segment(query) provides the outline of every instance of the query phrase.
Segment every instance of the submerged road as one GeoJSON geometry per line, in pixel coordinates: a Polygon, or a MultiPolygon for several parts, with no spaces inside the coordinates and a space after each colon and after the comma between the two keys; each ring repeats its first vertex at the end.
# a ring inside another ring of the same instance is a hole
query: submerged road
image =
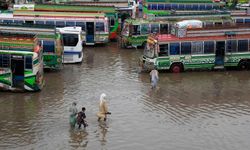
{"type": "Polygon", "coordinates": [[[127,150],[134,149],[153,150],[216,150],[249,150],[250,128],[250,71],[196,72],[185,72],[180,74],[160,73],[159,90],[150,90],[149,73],[137,73],[138,57],[142,54],[142,50],[128,49],[118,49],[115,42],[105,46],[92,48],[87,46],[84,50],[84,62],[76,65],[65,65],[61,72],[45,72],[46,86],[40,93],[16,93],[0,92],[0,149],[37,149],[41,150],[52,149],[127,150]],[[68,108],[74,100],[79,110],[84,105],[86,109],[87,121],[89,125],[85,130],[70,129],[68,108]],[[98,108],[99,97],[102,92],[107,94],[109,108],[112,113],[106,123],[98,123],[96,115],[98,108]]]}

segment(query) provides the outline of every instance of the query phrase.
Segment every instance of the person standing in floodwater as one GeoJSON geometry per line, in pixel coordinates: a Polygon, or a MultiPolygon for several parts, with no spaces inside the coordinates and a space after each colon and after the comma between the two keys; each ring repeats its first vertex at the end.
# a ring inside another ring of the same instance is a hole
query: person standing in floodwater
{"type": "Polygon", "coordinates": [[[108,108],[106,98],[106,94],[104,93],[102,93],[100,97],[99,106],[99,112],[97,113],[98,121],[102,120],[105,121],[106,121],[107,117],[107,114],[111,114],[108,110],[108,108]]]}
{"type": "Polygon", "coordinates": [[[157,85],[159,78],[159,74],[157,70],[156,71],[156,66],[152,71],[151,69],[150,75],[151,85],[151,89],[153,89],[157,87],[157,85]]]}
{"type": "Polygon", "coordinates": [[[76,116],[78,112],[76,105],[77,105],[76,102],[73,102],[71,107],[69,109],[70,114],[70,118],[69,121],[72,128],[74,128],[76,123],[76,116]]]}

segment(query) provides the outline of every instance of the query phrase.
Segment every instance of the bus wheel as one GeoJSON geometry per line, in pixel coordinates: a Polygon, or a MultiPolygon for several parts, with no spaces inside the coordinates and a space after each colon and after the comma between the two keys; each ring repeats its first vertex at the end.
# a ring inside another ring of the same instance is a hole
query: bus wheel
{"type": "Polygon", "coordinates": [[[182,68],[180,64],[173,64],[171,67],[171,72],[174,73],[180,73],[182,70],[182,68]]]}
{"type": "Polygon", "coordinates": [[[248,68],[248,64],[247,61],[244,61],[240,62],[238,66],[240,70],[246,70],[248,68]]]}

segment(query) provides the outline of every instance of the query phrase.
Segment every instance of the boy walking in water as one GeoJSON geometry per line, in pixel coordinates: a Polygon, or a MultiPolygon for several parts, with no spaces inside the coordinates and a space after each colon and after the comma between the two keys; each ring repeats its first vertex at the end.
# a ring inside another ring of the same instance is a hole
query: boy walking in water
{"type": "Polygon", "coordinates": [[[79,126],[78,127],[80,130],[82,123],[85,129],[87,126],[88,126],[85,120],[86,117],[85,112],[86,108],[84,107],[82,107],[82,111],[79,112],[77,118],[77,122],[79,126]]]}
{"type": "Polygon", "coordinates": [[[155,66],[153,70],[151,70],[150,75],[151,85],[151,89],[153,89],[157,87],[157,85],[159,78],[159,74],[157,70],[156,71],[156,67],[155,66]]]}

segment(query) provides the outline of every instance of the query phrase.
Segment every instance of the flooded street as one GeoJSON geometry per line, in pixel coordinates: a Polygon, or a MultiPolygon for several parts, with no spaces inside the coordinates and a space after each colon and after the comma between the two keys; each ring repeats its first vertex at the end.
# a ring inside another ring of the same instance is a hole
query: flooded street
{"type": "Polygon", "coordinates": [[[250,71],[196,72],[186,72],[179,74],[160,72],[159,90],[150,90],[149,73],[138,73],[137,69],[138,57],[142,54],[142,50],[128,49],[118,49],[115,42],[103,47],[86,47],[84,51],[84,62],[76,65],[65,65],[61,72],[45,72],[46,86],[41,92],[33,93],[18,93],[0,92],[0,149],[72,149],[107,150],[127,150],[131,149],[156,150],[223,150],[248,150],[250,146],[249,140],[250,136],[250,71]],[[70,129],[68,109],[73,101],[77,102],[78,109],[85,105],[88,127],[84,130],[70,129]],[[96,115],[98,111],[99,97],[101,93],[106,93],[111,114],[106,123],[98,123],[96,115]]]}

